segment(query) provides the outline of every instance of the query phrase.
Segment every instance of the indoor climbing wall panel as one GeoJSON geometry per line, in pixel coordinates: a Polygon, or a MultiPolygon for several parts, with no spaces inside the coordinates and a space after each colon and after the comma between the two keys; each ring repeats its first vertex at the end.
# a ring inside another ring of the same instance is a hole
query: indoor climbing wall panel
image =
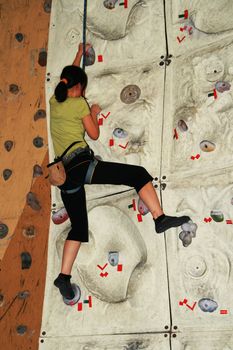
{"type": "Polygon", "coordinates": [[[97,200],[88,201],[89,232],[90,236],[88,244],[82,244],[76,261],[73,268],[72,278],[81,288],[81,298],[79,303],[71,307],[64,304],[60,295],[53,286],[53,278],[60,272],[63,244],[71,225],[67,221],[59,226],[52,225],[49,246],[48,274],[43,322],[41,330],[46,332],[46,337],[67,336],[126,333],[165,332],[170,324],[164,241],[163,235],[158,235],[155,240],[154,228],[149,217],[143,217],[142,221],[138,220],[137,212],[130,206],[135,200],[135,195],[127,193],[97,200]]]}
{"type": "Polygon", "coordinates": [[[195,187],[190,187],[183,184],[168,184],[163,197],[164,206],[168,212],[176,210],[179,214],[188,214],[198,226],[197,230],[194,234],[190,231],[186,232],[180,228],[171,230],[166,234],[169,278],[170,282],[171,308],[173,325],[177,325],[180,331],[195,331],[232,330],[233,298],[231,292],[233,285],[233,277],[231,265],[233,257],[232,224],[232,207],[233,187],[229,180],[233,174],[232,170],[229,174],[216,176],[211,185],[205,185],[205,176],[199,185],[194,181],[195,187]]]}
{"type": "Polygon", "coordinates": [[[172,229],[166,232],[166,251],[168,262],[168,272],[171,307],[172,327],[178,331],[176,338],[171,338],[172,349],[185,349],[189,350],[202,349],[233,349],[232,333],[233,325],[232,319],[233,299],[230,292],[233,285],[233,278],[231,266],[232,258],[233,191],[232,184],[232,118],[233,104],[232,83],[233,27],[230,19],[233,8],[231,2],[226,1],[224,7],[223,2],[212,1],[207,7],[200,1],[166,1],[166,17],[169,54],[172,54],[171,64],[166,67],[164,122],[161,173],[166,179],[162,196],[164,211],[170,214],[189,215],[198,228],[192,231],[193,224],[182,228],[172,229]]]}

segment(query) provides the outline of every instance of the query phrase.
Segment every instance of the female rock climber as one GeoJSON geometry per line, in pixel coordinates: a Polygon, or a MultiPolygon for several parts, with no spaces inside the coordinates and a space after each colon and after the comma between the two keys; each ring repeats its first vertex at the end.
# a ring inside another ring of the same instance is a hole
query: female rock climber
{"type": "MultiPolygon", "coordinates": [[[[70,281],[72,267],[82,242],[88,242],[88,222],[84,184],[105,184],[126,185],[134,188],[151,213],[155,224],[155,231],[160,234],[172,227],[177,227],[190,220],[189,216],[174,217],[165,215],[160,205],[158,197],[152,183],[153,178],[144,167],[140,166],[98,160],[94,157],[93,152],[88,146],[84,138],[85,131],[93,141],[98,139],[99,135],[98,115],[101,110],[97,104],[93,104],[90,108],[85,98],[85,91],[88,79],[86,73],[79,67],[83,52],[83,44],[80,44],[73,64],[64,68],[60,77],[60,81],[56,87],[54,94],[50,100],[50,119],[51,135],[54,147],[55,156],[61,155],[66,148],[75,141],[82,141],[72,147],[63,158],[63,162],[66,172],[67,177],[66,181],[63,185],[58,186],[61,192],[61,197],[70,219],[71,227],[64,245],[62,261],[61,272],[54,282],[55,286],[59,288],[61,294],[64,298],[72,300],[75,294],[70,281]]],[[[85,47],[88,51],[89,44],[85,47]]]]}

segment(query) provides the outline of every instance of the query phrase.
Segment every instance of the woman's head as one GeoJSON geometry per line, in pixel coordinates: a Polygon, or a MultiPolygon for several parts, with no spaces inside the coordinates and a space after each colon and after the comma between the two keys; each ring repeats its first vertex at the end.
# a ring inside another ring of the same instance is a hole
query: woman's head
{"type": "Polygon", "coordinates": [[[61,74],[60,79],[64,79],[65,80],[59,82],[55,89],[55,97],[58,102],[62,102],[65,101],[68,95],[68,89],[70,89],[78,84],[80,84],[81,85],[82,95],[87,85],[88,79],[86,74],[84,70],[77,66],[70,65],[65,67],[64,68],[61,74]]]}

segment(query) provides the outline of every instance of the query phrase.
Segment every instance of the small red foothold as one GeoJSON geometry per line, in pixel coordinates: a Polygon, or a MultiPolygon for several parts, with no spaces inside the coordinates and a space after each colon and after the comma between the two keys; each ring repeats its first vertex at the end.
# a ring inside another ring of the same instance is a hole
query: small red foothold
{"type": "Polygon", "coordinates": [[[197,154],[196,157],[196,159],[199,159],[200,158],[200,154],[197,154]]]}
{"type": "Polygon", "coordinates": [[[137,216],[138,222],[142,222],[142,215],[141,214],[137,214],[137,216]]]}
{"type": "Polygon", "coordinates": [[[233,221],[231,220],[226,220],[226,224],[233,224],[233,221]]]}
{"type": "Polygon", "coordinates": [[[102,55],[98,55],[98,62],[103,62],[103,56],[102,55]]]}
{"type": "Polygon", "coordinates": [[[118,264],[117,267],[117,271],[122,272],[123,266],[122,264],[118,264]]]}
{"type": "Polygon", "coordinates": [[[82,302],[78,302],[77,309],[78,311],[82,311],[82,302]]]}
{"type": "Polygon", "coordinates": [[[114,139],[110,139],[109,141],[109,145],[110,147],[114,145],[114,139]]]}

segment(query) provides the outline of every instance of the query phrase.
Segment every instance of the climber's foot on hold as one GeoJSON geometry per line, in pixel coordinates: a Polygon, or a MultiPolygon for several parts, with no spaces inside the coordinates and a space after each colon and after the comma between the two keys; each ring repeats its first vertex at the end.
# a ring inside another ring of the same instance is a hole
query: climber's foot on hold
{"type": "Polygon", "coordinates": [[[72,300],[74,298],[75,294],[72,288],[70,281],[71,275],[68,275],[60,273],[58,277],[54,280],[54,285],[58,288],[59,288],[61,294],[64,298],[72,300]]]}
{"type": "Polygon", "coordinates": [[[155,229],[157,233],[161,233],[167,230],[172,227],[176,227],[180,226],[185,223],[192,219],[188,216],[184,216],[178,217],[168,216],[164,214],[163,214],[156,219],[153,219],[155,223],[155,229]]]}
{"type": "Polygon", "coordinates": [[[77,303],[79,300],[81,296],[81,291],[77,284],[71,284],[70,281],[71,275],[68,275],[60,273],[56,280],[54,281],[54,285],[59,288],[60,292],[63,297],[64,304],[71,305],[71,306],[77,303]]]}

